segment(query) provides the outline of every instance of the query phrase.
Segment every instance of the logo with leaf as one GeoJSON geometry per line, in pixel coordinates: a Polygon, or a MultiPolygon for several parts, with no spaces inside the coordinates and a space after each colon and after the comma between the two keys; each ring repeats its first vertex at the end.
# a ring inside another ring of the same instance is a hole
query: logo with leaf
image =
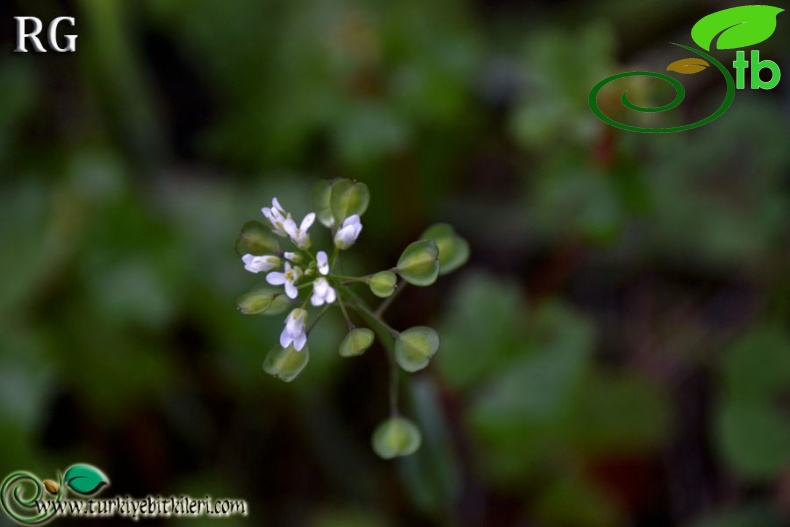
{"type": "Polygon", "coordinates": [[[694,74],[706,71],[712,65],[721,73],[726,83],[726,91],[723,102],[712,114],[691,124],[660,128],[655,128],[631,125],[614,120],[603,112],[598,104],[598,95],[602,88],[611,82],[628,77],[650,77],[659,79],[671,85],[675,91],[675,98],[667,104],[656,107],[648,107],[637,105],[629,99],[627,90],[623,92],[620,101],[625,108],[642,113],[658,113],[671,110],[679,106],[685,99],[685,88],[676,78],[666,74],[646,71],[636,71],[617,74],[604,79],[594,86],[590,92],[588,102],[594,114],[606,124],[628,131],[650,133],[667,133],[684,131],[700,127],[713,121],[722,115],[728,110],[735,98],[736,86],[732,75],[721,63],[708,53],[714,45],[716,49],[725,50],[749,47],[763,42],[772,36],[776,29],[778,15],[785,9],[764,5],[749,5],[722,10],[703,17],[692,27],[691,38],[702,50],[676,43],[672,44],[693,53],[696,57],[682,59],[673,62],[667,67],[667,71],[685,75],[694,74]]]}
{"type": "Polygon", "coordinates": [[[65,498],[68,493],[72,493],[80,497],[91,497],[97,495],[105,486],[109,485],[109,479],[100,469],[88,464],[76,464],[69,467],[62,475],[59,471],[55,480],[41,480],[31,472],[23,471],[18,471],[7,476],[0,487],[0,505],[5,513],[14,521],[23,525],[41,525],[51,520],[55,514],[55,508],[48,507],[42,512],[38,505],[43,501],[59,502],[65,498]]]}

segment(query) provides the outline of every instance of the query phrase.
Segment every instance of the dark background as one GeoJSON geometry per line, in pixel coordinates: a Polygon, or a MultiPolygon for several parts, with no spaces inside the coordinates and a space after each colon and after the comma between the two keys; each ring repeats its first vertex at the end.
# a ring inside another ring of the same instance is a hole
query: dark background
{"type": "MultiPolygon", "coordinates": [[[[663,135],[625,133],[599,122],[586,104],[590,87],[609,74],[636,69],[659,71],[685,55],[669,41],[691,45],[690,28],[703,15],[737,4],[717,1],[421,1],[99,0],[33,1],[0,3],[0,474],[24,468],[46,478],[80,460],[103,468],[113,483],[102,495],[192,494],[248,499],[250,518],[151,521],[150,525],[289,525],[322,526],[439,525],[554,527],[770,527],[790,524],[790,284],[788,272],[790,98],[786,79],[770,92],[739,91],[729,112],[712,124],[691,132],[663,135]],[[393,265],[402,249],[434,221],[450,221],[473,247],[469,265],[430,288],[407,290],[390,311],[395,328],[427,323],[439,329],[443,344],[431,367],[409,379],[404,412],[420,424],[426,439],[419,454],[399,462],[381,461],[370,449],[370,434],[387,413],[387,362],[379,346],[353,361],[336,355],[344,324],[329,317],[311,343],[311,364],[289,385],[264,374],[260,364],[282,328],[281,317],[245,317],[235,309],[235,298],[261,282],[244,270],[232,247],[239,227],[276,196],[300,217],[309,210],[312,183],[332,177],[352,177],[368,183],[373,197],[353,263],[366,272],[393,265]],[[77,53],[14,54],[14,15],[77,17],[77,53]]],[[[713,70],[684,78],[689,97],[667,122],[692,122],[720,104],[724,84],[713,70]]],[[[782,13],[775,36],[759,46],[762,56],[790,69],[790,24],[782,13]]],[[[628,87],[633,96],[668,100],[655,85],[641,80],[628,87]]],[[[735,51],[718,51],[715,56],[729,66],[735,51]]]]}

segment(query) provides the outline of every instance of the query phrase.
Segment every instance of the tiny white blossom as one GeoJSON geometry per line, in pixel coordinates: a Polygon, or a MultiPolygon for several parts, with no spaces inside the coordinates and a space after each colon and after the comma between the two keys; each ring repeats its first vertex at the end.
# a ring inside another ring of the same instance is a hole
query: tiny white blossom
{"type": "Polygon", "coordinates": [[[301,249],[308,249],[311,243],[309,235],[307,231],[314,222],[316,215],[312,212],[305,216],[301,224],[297,227],[295,221],[291,220],[285,222],[283,227],[295,245],[301,249]]]}
{"type": "Polygon", "coordinates": [[[345,250],[352,246],[358,237],[362,229],[362,226],[359,215],[355,214],[345,219],[341,226],[336,233],[334,237],[334,244],[340,249],[345,250]]]}
{"type": "Polygon", "coordinates": [[[303,274],[302,269],[297,266],[291,266],[289,262],[286,262],[284,272],[272,272],[267,275],[266,280],[270,285],[284,285],[286,294],[289,298],[294,299],[298,296],[298,291],[295,284],[303,274]]]}
{"type": "Polygon", "coordinates": [[[284,252],[284,258],[294,263],[298,263],[302,262],[303,258],[301,254],[296,252],[284,252]]]}
{"type": "Polygon", "coordinates": [[[326,251],[319,251],[317,254],[317,266],[320,274],[324,275],[328,275],[330,268],[326,251]]]}
{"type": "Polygon", "coordinates": [[[305,330],[305,326],[308,314],[306,310],[299,308],[295,308],[289,315],[286,320],[286,325],[280,336],[280,343],[283,348],[288,348],[292,343],[295,350],[300,352],[304,347],[307,340],[307,336],[305,330]]]}
{"type": "Polygon", "coordinates": [[[336,299],[336,291],[328,282],[325,278],[319,277],[313,283],[314,288],[312,297],[311,298],[311,302],[313,306],[322,306],[324,303],[329,304],[333,303],[336,299]]]}
{"type": "Polygon", "coordinates": [[[262,213],[269,221],[272,227],[272,232],[282,237],[287,237],[288,235],[286,225],[293,222],[291,215],[282,208],[276,196],[272,201],[272,208],[266,207],[262,208],[262,213]]]}
{"type": "Polygon", "coordinates": [[[281,263],[280,257],[272,256],[256,256],[249,254],[245,254],[242,258],[243,263],[246,270],[253,273],[266,272],[270,271],[278,267],[281,263]]]}

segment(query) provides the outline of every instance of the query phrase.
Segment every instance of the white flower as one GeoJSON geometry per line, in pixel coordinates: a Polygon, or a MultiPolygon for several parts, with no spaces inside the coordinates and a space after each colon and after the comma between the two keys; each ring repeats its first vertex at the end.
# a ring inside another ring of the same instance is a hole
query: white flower
{"type": "Polygon", "coordinates": [[[296,351],[301,351],[304,347],[307,340],[307,336],[305,330],[305,325],[308,314],[306,310],[299,308],[295,308],[289,315],[286,320],[286,325],[280,336],[280,343],[283,348],[288,348],[292,343],[296,351]]]}
{"type": "Polygon", "coordinates": [[[334,237],[334,244],[340,249],[345,250],[352,246],[358,237],[362,229],[362,226],[359,215],[355,214],[345,219],[341,226],[336,233],[334,237]]]}
{"type": "Polygon", "coordinates": [[[336,291],[331,286],[325,278],[319,277],[313,283],[314,288],[312,297],[311,298],[311,302],[313,306],[320,306],[325,303],[330,304],[336,300],[336,291]]]}
{"type": "Polygon", "coordinates": [[[296,252],[284,252],[283,254],[285,258],[286,259],[294,263],[301,263],[303,259],[302,255],[300,253],[296,252]]]}
{"type": "Polygon", "coordinates": [[[246,270],[253,273],[267,272],[278,267],[281,262],[280,258],[273,256],[254,256],[250,254],[245,254],[242,258],[243,263],[246,270]]]}
{"type": "Polygon", "coordinates": [[[301,249],[308,249],[311,243],[309,235],[307,231],[314,222],[316,215],[312,212],[305,216],[301,224],[298,228],[293,220],[286,221],[284,224],[284,229],[295,245],[301,249]]]}
{"type": "Polygon", "coordinates": [[[317,254],[317,266],[320,274],[324,275],[328,275],[330,268],[326,251],[319,251],[317,254]]]}
{"type": "Polygon", "coordinates": [[[262,208],[262,213],[269,221],[272,226],[272,231],[283,238],[288,236],[286,225],[293,223],[291,215],[282,208],[276,196],[272,201],[272,207],[270,208],[266,207],[262,208]]]}
{"type": "Polygon", "coordinates": [[[284,285],[286,294],[289,298],[294,299],[298,296],[298,291],[295,284],[303,274],[302,269],[297,266],[291,266],[289,262],[286,262],[284,272],[272,272],[267,275],[266,280],[270,285],[284,285]]]}

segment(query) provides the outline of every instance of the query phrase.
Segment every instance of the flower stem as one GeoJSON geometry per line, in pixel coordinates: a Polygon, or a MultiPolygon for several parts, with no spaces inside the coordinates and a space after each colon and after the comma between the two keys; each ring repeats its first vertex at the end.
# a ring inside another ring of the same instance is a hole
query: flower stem
{"type": "Polygon", "coordinates": [[[399,389],[399,368],[394,359],[391,352],[387,354],[389,364],[390,374],[389,399],[390,407],[390,413],[392,418],[398,417],[399,413],[398,407],[399,389]]]}
{"type": "Polygon", "coordinates": [[[349,287],[342,290],[347,294],[354,303],[353,305],[364,319],[377,334],[382,344],[385,348],[390,370],[390,379],[389,394],[390,412],[392,417],[397,417],[399,414],[398,408],[399,392],[399,377],[400,371],[394,357],[395,338],[400,334],[387,324],[368,307],[364,300],[355,293],[349,287]]]}
{"type": "Polygon", "coordinates": [[[336,279],[357,282],[366,282],[369,277],[369,276],[358,277],[354,277],[342,275],[334,274],[330,274],[329,276],[336,279]]]}
{"type": "Polygon", "coordinates": [[[363,303],[361,303],[355,298],[354,304],[349,304],[356,309],[372,325],[387,331],[391,336],[397,338],[399,334],[399,332],[390,326],[382,319],[363,303]]]}
{"type": "Polygon", "coordinates": [[[408,284],[404,282],[398,286],[391,296],[385,299],[377,308],[374,313],[378,316],[381,317],[383,314],[406,287],[408,284]]]}
{"type": "Polygon", "coordinates": [[[347,323],[349,331],[352,331],[355,327],[351,320],[349,316],[345,305],[342,296],[342,294],[338,293],[337,297],[339,305],[347,323]]]}
{"type": "Polygon", "coordinates": [[[322,317],[331,307],[331,305],[326,305],[318,314],[314,319],[309,328],[307,329],[306,334],[309,335],[322,317]]]}

